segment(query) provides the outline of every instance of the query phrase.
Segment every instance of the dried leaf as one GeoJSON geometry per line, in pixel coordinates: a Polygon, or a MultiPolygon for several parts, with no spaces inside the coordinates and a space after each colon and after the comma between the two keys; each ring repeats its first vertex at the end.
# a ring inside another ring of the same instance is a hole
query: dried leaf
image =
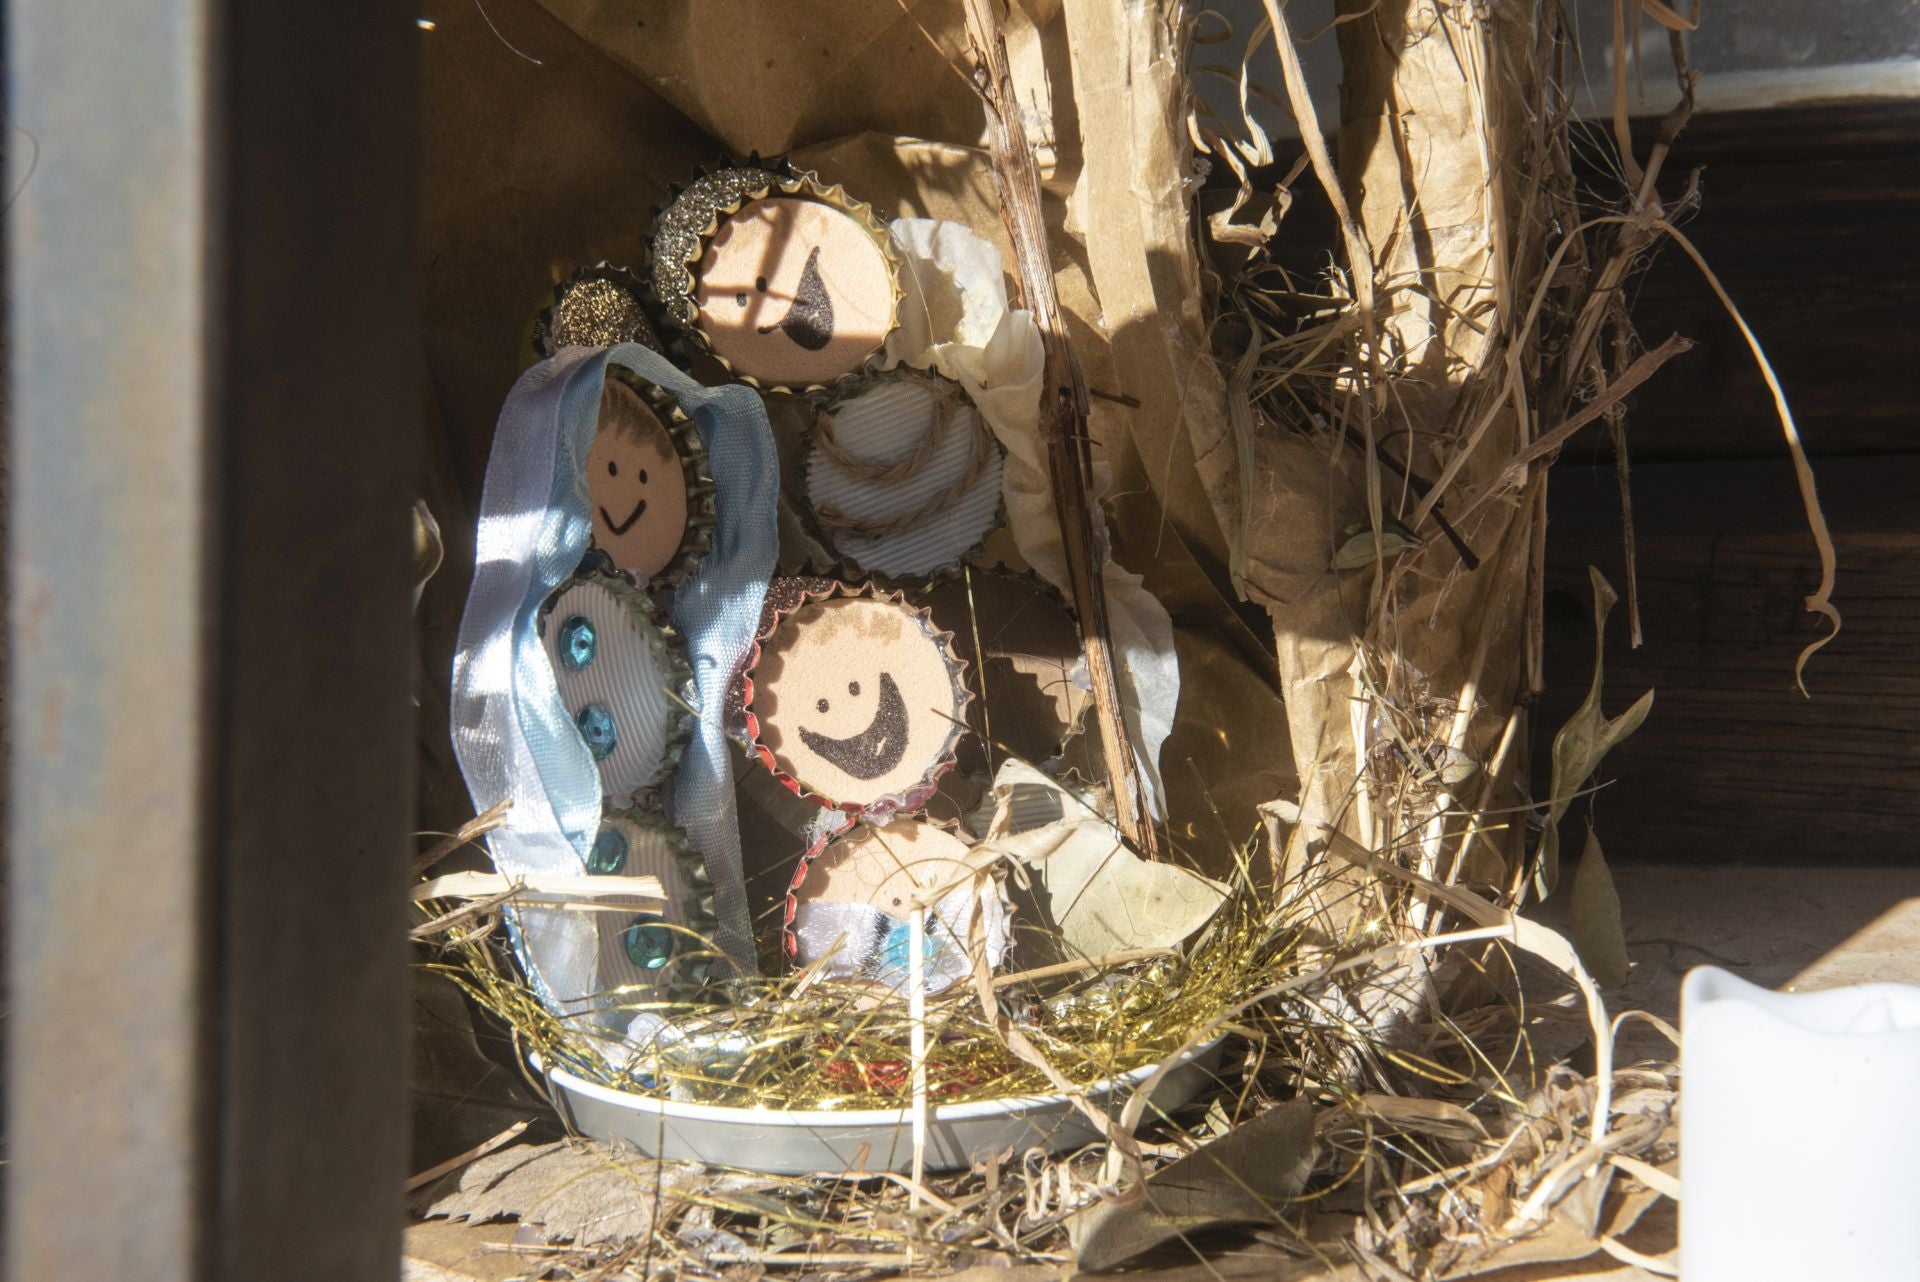
{"type": "Polygon", "coordinates": [[[995,777],[996,815],[983,846],[1022,861],[1032,867],[1037,910],[1076,956],[1096,957],[1135,949],[1175,947],[1211,919],[1226,899],[1227,886],[1168,862],[1146,862],[1127,848],[1111,824],[1034,768],[1010,759],[995,777]],[[1024,831],[1024,818],[1038,811],[1062,817],[1024,831]]]}
{"type": "Polygon", "coordinates": [[[529,1225],[539,1225],[546,1241],[570,1241],[580,1245],[645,1236],[652,1228],[657,1213],[676,1200],[681,1190],[702,1178],[700,1168],[658,1162],[626,1152],[575,1141],[559,1141],[542,1145],[519,1145],[490,1154],[428,1188],[414,1204],[423,1218],[444,1216],[478,1223],[516,1218],[529,1225]]]}
{"type": "Polygon", "coordinates": [[[1593,775],[1608,752],[1638,728],[1651,710],[1654,694],[1651,689],[1618,717],[1610,720],[1600,711],[1604,666],[1605,623],[1618,598],[1608,581],[1596,568],[1590,567],[1596,632],[1594,673],[1587,697],[1555,737],[1552,750],[1550,809],[1542,842],[1536,857],[1535,885],[1540,898],[1549,896],[1557,883],[1559,868],[1558,824],[1570,806],[1574,793],[1593,775]]]}
{"type": "Polygon", "coordinates": [[[1609,1164],[1600,1164],[1573,1184],[1552,1207],[1553,1219],[1570,1227],[1589,1239],[1597,1239],[1600,1213],[1612,1183],[1613,1169],[1609,1164]]]}
{"type": "Polygon", "coordinates": [[[680,1228],[675,1239],[697,1259],[711,1267],[717,1263],[714,1257],[736,1258],[752,1254],[752,1246],[738,1235],[717,1227],[696,1225],[680,1228]]]}
{"type": "Polygon", "coordinates": [[[1294,1099],[1267,1112],[1155,1173],[1133,1195],[1101,1203],[1067,1221],[1079,1267],[1094,1271],[1113,1268],[1178,1235],[1223,1225],[1278,1222],[1288,1201],[1299,1193],[1314,1166],[1314,1126],[1311,1107],[1305,1099],[1294,1099]]]}
{"type": "MultiPolygon", "coordinates": [[[[1331,565],[1335,571],[1360,569],[1373,565],[1376,559],[1374,531],[1369,527],[1364,526],[1347,532],[1347,537],[1334,556],[1331,565]]],[[[1403,524],[1391,518],[1385,518],[1378,539],[1380,558],[1389,558],[1420,545],[1420,540],[1403,524]]]]}
{"type": "Polygon", "coordinates": [[[443,563],[445,552],[443,537],[438,523],[424,499],[416,499],[413,515],[413,565],[415,584],[413,592],[413,602],[416,609],[426,586],[443,563]]]}
{"type": "Polygon", "coordinates": [[[1586,845],[1575,873],[1571,889],[1570,924],[1574,944],[1587,968],[1602,985],[1616,989],[1628,983],[1629,967],[1620,902],[1596,832],[1589,826],[1586,845]]]}
{"type": "MultiPolygon", "coordinates": [[[[1516,1240],[1503,1242],[1482,1253],[1473,1254],[1441,1275],[1448,1282],[1460,1282],[1523,1267],[1566,1263],[1588,1258],[1602,1249],[1600,1240],[1560,1220],[1551,1220],[1539,1230],[1516,1240]]],[[[1626,1234],[1659,1200],[1658,1195],[1644,1189],[1630,1189],[1605,1210],[1603,1230],[1608,1235],[1626,1234]]]]}
{"type": "Polygon", "coordinates": [[[1439,753],[1436,771],[1441,781],[1451,788],[1456,788],[1479,773],[1480,765],[1474,758],[1462,749],[1453,747],[1443,747],[1439,753]]]}

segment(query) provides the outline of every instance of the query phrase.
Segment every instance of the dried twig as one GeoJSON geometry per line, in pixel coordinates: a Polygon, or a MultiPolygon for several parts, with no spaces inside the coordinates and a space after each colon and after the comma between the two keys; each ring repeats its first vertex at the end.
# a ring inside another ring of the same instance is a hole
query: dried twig
{"type": "Polygon", "coordinates": [[[415,926],[410,931],[410,938],[416,940],[434,937],[482,917],[515,898],[519,892],[515,887],[484,898],[473,900],[447,912],[415,926]]]}
{"type": "Polygon", "coordinates": [[[499,874],[472,872],[452,874],[415,885],[411,896],[418,904],[451,897],[471,901],[414,927],[409,935],[415,939],[429,938],[476,919],[511,901],[537,903],[544,907],[582,911],[633,912],[632,899],[664,902],[664,889],[656,877],[594,876],[507,877],[499,874]],[[602,898],[627,900],[623,903],[596,902],[602,898]]]}
{"type": "Polygon", "coordinates": [[[487,1140],[460,1154],[411,1177],[404,1186],[405,1191],[412,1192],[502,1147],[520,1136],[530,1125],[529,1121],[522,1119],[487,1140]]]}
{"type": "Polygon", "coordinates": [[[525,874],[510,877],[498,873],[464,872],[440,877],[416,885],[411,892],[415,902],[452,898],[471,899],[490,898],[503,894],[545,904],[570,904],[577,901],[588,907],[602,898],[636,898],[665,902],[665,890],[659,878],[652,876],[525,874]]]}
{"type": "Polygon", "coordinates": [[[1555,427],[1543,433],[1519,453],[1481,490],[1468,498],[1458,519],[1464,520],[1495,496],[1524,483],[1531,465],[1552,456],[1581,429],[1600,418],[1649,378],[1668,360],[1692,348],[1693,342],[1675,334],[1655,349],[1643,355],[1596,397],[1555,427]]]}
{"type": "Polygon", "coordinates": [[[1040,426],[1049,447],[1049,467],[1074,602],[1081,621],[1096,720],[1116,804],[1116,823],[1126,840],[1150,856],[1158,855],[1158,843],[1139,768],[1125,725],[1104,599],[1101,514],[1093,499],[1088,393],[1079,365],[1068,341],[1054,283],[1041,205],[1037,162],[1020,120],[1003,37],[992,0],[965,0],[967,29],[978,61],[974,81],[985,105],[992,159],[1004,218],[1017,265],[1021,299],[1034,318],[1046,351],[1040,426]]]}
{"type": "Polygon", "coordinates": [[[461,847],[474,841],[486,833],[505,825],[512,801],[504,798],[481,814],[463,824],[456,832],[446,837],[415,859],[412,870],[415,876],[422,875],[461,847]]]}

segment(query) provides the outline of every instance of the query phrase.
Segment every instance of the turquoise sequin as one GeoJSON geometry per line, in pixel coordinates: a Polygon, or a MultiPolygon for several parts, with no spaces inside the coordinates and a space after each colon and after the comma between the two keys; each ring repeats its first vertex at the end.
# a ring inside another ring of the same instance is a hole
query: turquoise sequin
{"type": "MultiPolygon", "coordinates": [[[[911,927],[909,923],[897,922],[888,930],[879,960],[879,973],[888,978],[902,981],[909,972],[911,957],[911,927]]],[[[938,942],[930,929],[923,940],[924,961],[932,963],[939,950],[938,942]]]]}
{"type": "Polygon", "coordinates": [[[597,638],[593,623],[583,616],[576,615],[567,619],[559,631],[559,652],[563,667],[572,672],[577,672],[588,666],[594,659],[597,647],[597,638]]]}
{"type": "Polygon", "coordinates": [[[586,863],[588,872],[597,875],[617,875],[624,870],[628,853],[628,845],[624,836],[616,829],[607,828],[598,833],[586,863]]]}
{"type": "Polygon", "coordinates": [[[659,970],[672,957],[676,938],[663,918],[656,914],[642,913],[634,918],[624,933],[625,948],[630,959],[635,965],[647,970],[659,970]]]}
{"type": "Polygon", "coordinates": [[[595,761],[605,760],[616,749],[618,734],[612,715],[600,704],[588,704],[580,709],[576,717],[577,725],[595,761]]]}

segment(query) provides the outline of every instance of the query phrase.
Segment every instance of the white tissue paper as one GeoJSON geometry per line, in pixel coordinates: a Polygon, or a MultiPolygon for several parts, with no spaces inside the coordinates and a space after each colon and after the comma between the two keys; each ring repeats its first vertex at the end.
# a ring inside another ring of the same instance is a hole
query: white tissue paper
{"type": "MultiPolygon", "coordinates": [[[[933,370],[965,387],[1006,453],[1002,482],[1008,526],[1020,554],[1042,578],[1070,597],[1065,555],[1039,425],[1045,349],[1032,315],[1009,307],[1000,255],[993,245],[961,224],[929,219],[899,219],[889,225],[893,242],[905,262],[901,323],[887,343],[886,364],[933,370]]],[[[1152,814],[1164,815],[1158,754],[1173,725],[1180,683],[1170,616],[1141,580],[1108,559],[1103,577],[1110,635],[1116,655],[1122,707],[1152,814]]]]}

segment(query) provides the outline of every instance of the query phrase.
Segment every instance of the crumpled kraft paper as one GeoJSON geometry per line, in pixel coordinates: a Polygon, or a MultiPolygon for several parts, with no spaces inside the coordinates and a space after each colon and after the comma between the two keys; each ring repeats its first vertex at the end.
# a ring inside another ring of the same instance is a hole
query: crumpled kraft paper
{"type": "MultiPolygon", "coordinates": [[[[1369,11],[1339,29],[1344,69],[1339,171],[1345,194],[1376,251],[1379,280],[1431,276],[1428,288],[1383,294],[1375,320],[1385,351],[1416,353],[1372,402],[1374,433],[1408,440],[1407,467],[1431,480],[1458,469],[1449,497],[1469,493],[1503,467],[1523,433],[1519,416],[1489,399],[1505,381],[1504,356],[1492,339],[1522,308],[1527,282],[1544,260],[1544,217],[1505,216],[1534,206],[1535,181],[1525,165],[1495,163],[1504,142],[1527,136],[1516,104],[1535,100],[1528,91],[1507,95],[1509,116],[1479,117],[1481,95],[1447,20],[1418,23],[1369,11]],[[1461,409],[1486,432],[1464,453],[1455,433],[1440,429],[1461,409]],[[1395,234],[1412,218],[1408,201],[1416,201],[1422,237],[1395,234]]],[[[1334,542],[1366,519],[1363,458],[1352,446],[1262,426],[1251,443],[1261,487],[1253,491],[1244,547],[1248,590],[1271,610],[1291,717],[1302,808],[1309,821],[1338,825],[1372,845],[1353,820],[1354,747],[1347,712],[1357,691],[1350,670],[1358,638],[1365,636],[1437,704],[1459,697],[1478,646],[1486,653],[1464,747],[1466,758],[1482,763],[1523,691],[1529,533],[1538,528],[1520,502],[1489,503],[1455,526],[1480,563],[1468,573],[1450,543],[1436,541],[1402,565],[1390,609],[1367,615],[1377,593],[1372,567],[1333,571],[1334,542]]],[[[1544,74],[1526,54],[1529,30],[1494,26],[1492,39],[1516,41],[1520,48],[1482,53],[1516,76],[1544,74]]],[[[1494,864],[1461,871],[1504,881],[1495,846],[1517,850],[1518,824],[1475,843],[1473,855],[1494,864]]],[[[1386,516],[1406,516],[1412,507],[1388,476],[1382,495],[1386,516]]],[[[1500,814],[1525,797],[1523,784],[1489,800],[1500,814]]],[[[1524,744],[1514,772],[1524,781],[1524,744]]]]}
{"type": "Polygon", "coordinates": [[[1192,194],[1199,181],[1185,125],[1187,82],[1176,29],[1180,6],[1117,5],[1108,0],[1066,0],[1064,42],[1070,52],[1071,93],[1078,125],[1078,173],[1067,206],[1066,231],[1083,243],[1087,271],[1099,298],[1098,324],[1111,351],[1113,385],[1104,390],[1140,401],[1138,408],[1102,398],[1093,408],[1104,441],[1125,433],[1173,528],[1201,562],[1217,570],[1227,562],[1227,537],[1239,505],[1237,472],[1227,418],[1224,382],[1207,343],[1197,248],[1192,225],[1192,194]]]}
{"type": "Polygon", "coordinates": [[[973,143],[983,135],[979,98],[964,75],[966,40],[961,8],[947,0],[552,0],[539,0],[546,10],[655,91],[735,154],[778,155],[804,143],[869,129],[973,143]]]}
{"type": "MultiPolygon", "coordinates": [[[[901,306],[902,328],[888,341],[887,362],[933,368],[964,386],[1006,453],[1002,487],[1008,525],[1023,561],[1065,595],[1070,593],[1065,554],[1039,422],[1044,353],[1039,331],[1028,312],[1009,308],[1000,255],[992,244],[958,223],[909,218],[891,224],[894,243],[906,263],[907,295],[901,306]],[[934,341],[942,333],[955,335],[947,341],[934,341]]],[[[1144,775],[1149,808],[1164,815],[1164,788],[1157,770],[1161,747],[1172,729],[1181,681],[1170,618],[1163,604],[1144,588],[1141,578],[1109,559],[1103,570],[1109,629],[1119,663],[1123,712],[1144,775]]]]}

